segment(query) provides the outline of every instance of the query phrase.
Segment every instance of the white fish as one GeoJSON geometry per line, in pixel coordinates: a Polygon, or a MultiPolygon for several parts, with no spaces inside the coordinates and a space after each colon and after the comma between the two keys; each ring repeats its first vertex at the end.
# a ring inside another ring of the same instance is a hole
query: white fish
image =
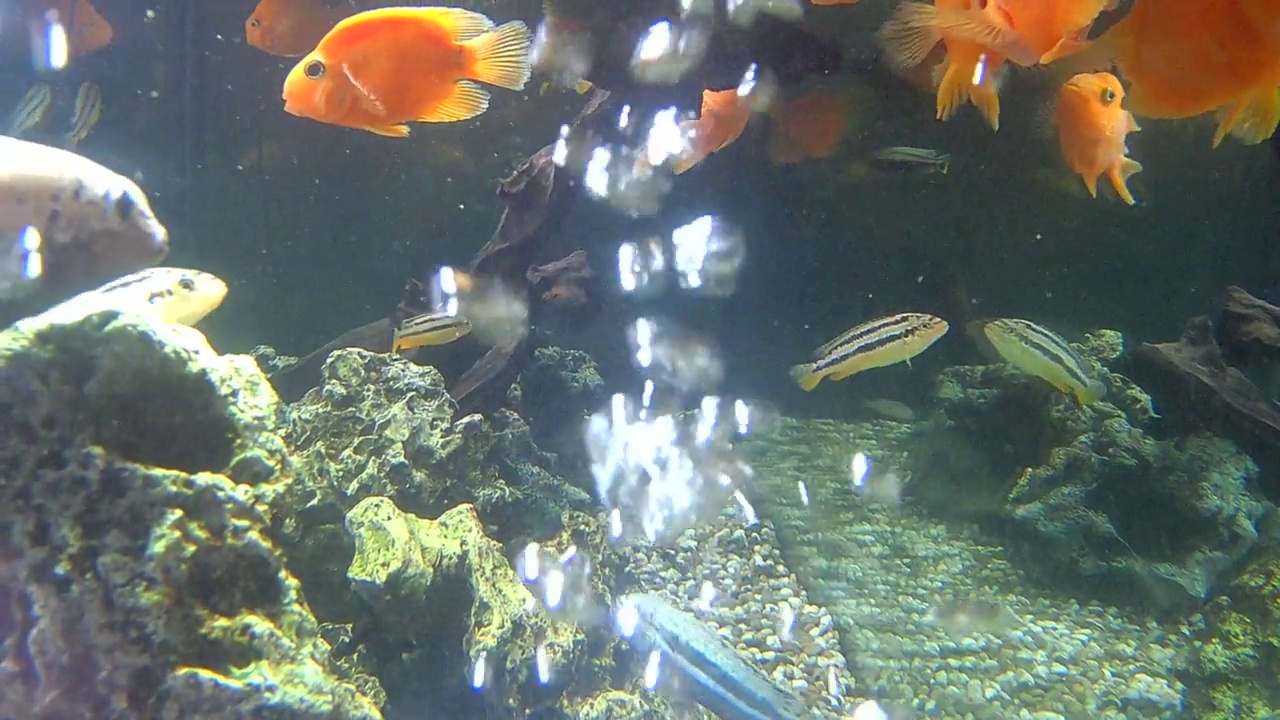
{"type": "Polygon", "coordinates": [[[163,324],[194,325],[203,319],[220,305],[229,290],[225,282],[213,275],[199,270],[170,267],[156,267],[139,271],[112,281],[96,289],[82,293],[39,314],[19,321],[13,328],[30,330],[41,326],[74,322],[98,312],[113,311],[140,316],[153,322],[163,324]]]}
{"type": "Polygon", "coordinates": [[[0,237],[0,297],[0,301],[24,296],[36,290],[44,273],[43,240],[39,232],[29,226],[14,235],[0,237]]]}
{"type": "Polygon", "coordinates": [[[168,232],[154,215],[142,190],[130,179],[73,152],[0,135],[0,237],[15,236],[29,226],[39,231],[45,245],[47,274],[81,287],[152,265],[160,261],[168,252],[168,232]]]}

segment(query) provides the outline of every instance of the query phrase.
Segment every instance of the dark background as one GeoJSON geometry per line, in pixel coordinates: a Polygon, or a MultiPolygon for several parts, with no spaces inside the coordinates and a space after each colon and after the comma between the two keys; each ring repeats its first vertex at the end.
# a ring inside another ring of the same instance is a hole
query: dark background
{"type": "MultiPolygon", "coordinates": [[[[730,364],[729,389],[767,397],[791,413],[841,415],[862,399],[887,396],[913,401],[927,395],[934,369],[975,358],[962,331],[956,297],[965,297],[971,314],[1026,317],[1073,337],[1088,329],[1109,326],[1140,340],[1172,339],[1188,316],[1210,312],[1226,284],[1238,284],[1263,297],[1280,300],[1280,260],[1276,252],[1280,167],[1269,145],[1245,147],[1230,139],[1211,150],[1212,118],[1146,122],[1129,147],[1145,169],[1129,183],[1142,205],[1131,209],[1118,200],[1104,179],[1095,201],[1059,162],[1054,139],[1042,129],[1048,94],[1045,73],[1019,72],[1009,77],[1002,94],[1002,129],[993,134],[968,106],[946,124],[933,120],[933,97],[890,77],[850,79],[855,100],[847,135],[835,156],[798,166],[774,167],[764,156],[768,124],[758,117],[738,143],[679,178],[662,215],[649,223],[636,223],[603,207],[579,209],[545,259],[585,246],[606,275],[616,246],[654,223],[670,227],[709,212],[744,229],[749,253],[736,296],[727,301],[674,297],[659,307],[716,336],[730,364]],[[859,322],[903,309],[939,312],[953,321],[953,332],[916,363],[868,373],[805,395],[790,383],[785,370],[823,341],[859,322]],[[952,153],[948,175],[864,173],[860,165],[875,148],[912,144],[952,153]]],[[[76,86],[85,79],[100,83],[105,104],[101,121],[79,150],[140,181],[174,238],[169,264],[211,270],[232,286],[227,302],[203,325],[215,347],[240,352],[265,342],[288,354],[303,354],[348,329],[386,315],[398,301],[406,279],[445,264],[465,265],[494,230],[500,211],[492,182],[553,138],[586,98],[554,88],[541,96],[537,76],[524,93],[495,90],[490,111],[471,123],[414,127],[409,139],[397,140],[295,118],[281,111],[280,86],[293,59],[271,57],[243,43],[243,24],[255,2],[97,0],[96,7],[115,26],[114,44],[54,77],[59,93],[39,140],[64,132],[76,86]]],[[[809,26],[846,48],[864,45],[893,3],[866,0],[854,7],[808,9],[809,26]]],[[[630,309],[625,304],[590,327],[557,340],[593,351],[619,388],[635,381],[625,363],[622,325],[630,309]]],[[[34,79],[25,54],[14,52],[0,77],[0,108],[16,104],[34,79]]],[[[500,22],[519,17],[536,26],[540,2],[463,2],[500,22]]],[[[432,352],[453,379],[484,349],[466,340],[432,352]]]]}

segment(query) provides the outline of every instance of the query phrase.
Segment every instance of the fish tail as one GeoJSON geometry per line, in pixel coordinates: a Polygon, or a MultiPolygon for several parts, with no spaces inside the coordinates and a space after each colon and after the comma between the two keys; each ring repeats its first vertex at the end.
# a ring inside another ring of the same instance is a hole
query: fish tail
{"type": "Polygon", "coordinates": [[[521,21],[511,21],[463,43],[473,53],[470,77],[481,82],[516,91],[522,90],[531,76],[531,35],[527,26],[521,21]]]}
{"type": "Polygon", "coordinates": [[[898,70],[905,70],[919,65],[943,38],[936,26],[937,10],[933,5],[915,1],[902,3],[875,35],[883,50],[885,61],[898,70]]]}
{"type": "Polygon", "coordinates": [[[813,372],[815,367],[814,363],[806,363],[794,366],[790,370],[790,374],[793,380],[806,392],[812,391],[819,383],[822,376],[813,372]]]}

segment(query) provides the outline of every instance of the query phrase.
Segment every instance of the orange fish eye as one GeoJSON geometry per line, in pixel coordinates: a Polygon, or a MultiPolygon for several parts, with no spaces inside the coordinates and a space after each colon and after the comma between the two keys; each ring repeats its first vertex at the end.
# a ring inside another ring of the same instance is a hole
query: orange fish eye
{"type": "Polygon", "coordinates": [[[304,65],[304,73],[307,78],[314,80],[319,79],[324,76],[326,69],[324,63],[318,60],[313,60],[304,65]]]}
{"type": "Polygon", "coordinates": [[[1110,87],[1105,87],[1101,90],[1100,99],[1103,105],[1109,105],[1115,101],[1116,97],[1115,91],[1110,87]]]}
{"type": "Polygon", "coordinates": [[[249,23],[251,28],[258,28],[261,24],[261,20],[258,18],[252,18],[249,23]]]}

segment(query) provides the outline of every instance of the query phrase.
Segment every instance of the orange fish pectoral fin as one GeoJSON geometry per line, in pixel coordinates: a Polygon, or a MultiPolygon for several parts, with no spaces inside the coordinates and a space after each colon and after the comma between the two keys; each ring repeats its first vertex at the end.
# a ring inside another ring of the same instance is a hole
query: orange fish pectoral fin
{"type": "Polygon", "coordinates": [[[942,35],[936,30],[937,8],[925,2],[903,2],[876,34],[877,39],[885,54],[885,60],[892,66],[901,70],[919,65],[942,39],[942,35]]]}
{"type": "Polygon", "coordinates": [[[471,79],[515,91],[523,90],[531,75],[531,36],[528,27],[521,21],[511,21],[463,43],[472,53],[470,66],[466,75],[471,79]]]}
{"type": "Polygon", "coordinates": [[[419,122],[457,122],[471,119],[480,115],[488,109],[490,94],[474,82],[463,80],[455,83],[453,92],[445,99],[429,108],[415,119],[419,122]]]}

